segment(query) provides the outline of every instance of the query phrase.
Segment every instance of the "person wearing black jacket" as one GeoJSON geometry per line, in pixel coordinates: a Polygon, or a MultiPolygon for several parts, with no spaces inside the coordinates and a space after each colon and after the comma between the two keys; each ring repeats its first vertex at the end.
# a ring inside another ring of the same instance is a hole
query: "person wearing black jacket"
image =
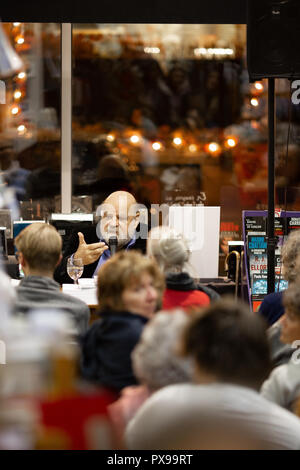
{"type": "Polygon", "coordinates": [[[83,233],[79,232],[74,232],[71,236],[63,255],[63,259],[56,269],[54,276],[55,280],[61,284],[66,283],[71,283],[72,281],[67,272],[67,260],[71,256],[82,259],[84,267],[84,271],[82,277],[89,278],[96,275],[101,265],[105,263],[111,256],[111,249],[109,245],[109,241],[112,237],[116,237],[117,246],[115,251],[124,250],[137,250],[143,253],[146,253],[147,225],[138,223],[139,212],[134,210],[134,206],[136,201],[132,194],[124,191],[118,191],[111,194],[100,206],[101,219],[99,225],[86,228],[83,233]]]}

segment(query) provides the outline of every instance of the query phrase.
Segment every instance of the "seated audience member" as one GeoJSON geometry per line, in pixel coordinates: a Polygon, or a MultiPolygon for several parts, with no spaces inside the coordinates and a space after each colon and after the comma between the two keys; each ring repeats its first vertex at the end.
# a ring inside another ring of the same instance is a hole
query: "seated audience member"
{"type": "Polygon", "coordinates": [[[264,383],[261,390],[261,394],[266,398],[291,411],[294,411],[294,404],[300,396],[300,359],[299,361],[300,352],[299,348],[300,344],[300,293],[298,284],[294,284],[284,292],[283,299],[283,303],[285,310],[285,314],[280,318],[281,328],[281,334],[280,339],[282,343],[292,345],[296,341],[292,356],[288,363],[275,368],[268,379],[264,383]]]}
{"type": "MultiPolygon", "coordinates": [[[[288,237],[282,248],[282,273],[284,277],[290,285],[295,282],[297,276],[299,271],[296,268],[296,259],[298,254],[300,254],[300,230],[296,230],[291,232],[288,237]]],[[[269,294],[265,297],[259,309],[259,313],[264,317],[270,326],[276,322],[284,313],[284,307],[282,301],[283,291],[282,291],[269,294]]]]}
{"type": "Polygon", "coordinates": [[[166,290],[164,295],[162,309],[171,309],[176,307],[180,307],[187,309],[198,306],[205,306],[209,304],[211,299],[215,299],[219,297],[217,293],[210,289],[195,283],[191,276],[185,271],[190,257],[190,252],[188,243],[182,234],[177,233],[175,230],[165,226],[161,226],[155,228],[150,231],[147,243],[147,254],[153,257],[156,261],[165,275],[166,281],[166,290]]]}
{"type": "Polygon", "coordinates": [[[182,311],[178,310],[171,315],[169,313],[159,312],[145,327],[143,331],[139,342],[132,352],[132,362],[134,374],[141,385],[128,387],[122,390],[120,399],[114,403],[109,408],[109,412],[121,445],[125,428],[127,424],[147,398],[154,392],[165,386],[172,384],[192,381],[192,365],[189,359],[183,358],[176,354],[176,351],[185,327],[188,321],[188,316],[182,311]]]}
{"type": "Polygon", "coordinates": [[[43,223],[33,223],[21,231],[14,241],[17,248],[19,261],[25,275],[17,288],[17,297],[15,311],[18,314],[25,314],[33,310],[40,310],[55,309],[64,311],[72,315],[79,333],[83,333],[87,330],[90,316],[90,311],[87,305],[80,300],[61,292],[59,284],[53,280],[53,275],[55,268],[60,261],[61,257],[62,241],[61,237],[57,231],[53,226],[43,223]]]}
{"type": "Polygon", "coordinates": [[[83,377],[88,380],[111,389],[118,391],[127,386],[138,384],[132,369],[131,358],[131,353],[138,342],[144,326],[157,310],[161,298],[164,285],[163,277],[155,262],[134,251],[130,252],[121,251],[114,256],[100,268],[98,276],[98,300],[100,309],[99,314],[101,319],[94,323],[83,338],[81,368],[83,377]]]}
{"type": "Polygon", "coordinates": [[[101,216],[99,225],[87,228],[84,232],[73,233],[67,245],[61,262],[55,272],[55,280],[61,284],[73,282],[67,274],[67,259],[71,256],[82,259],[84,266],[83,277],[91,278],[96,275],[101,265],[105,263],[111,256],[109,244],[109,239],[113,236],[117,237],[117,251],[122,250],[137,250],[145,253],[146,249],[147,229],[147,225],[143,224],[139,224],[139,213],[136,201],[132,194],[125,191],[117,191],[109,195],[99,208],[99,212],[101,216]]]}
{"type": "Polygon", "coordinates": [[[195,366],[194,384],[180,384],[169,386],[155,393],[144,403],[130,422],[126,430],[126,441],[128,449],[300,449],[300,420],[288,411],[265,399],[257,392],[270,370],[269,348],[264,323],[259,317],[253,315],[246,306],[232,301],[223,300],[192,315],[183,335],[182,355],[193,358],[195,366]]]}
{"type": "Polygon", "coordinates": [[[291,346],[290,344],[284,344],[281,340],[281,318],[269,328],[267,332],[270,346],[271,356],[272,362],[272,366],[275,367],[285,364],[289,361],[292,355],[295,350],[291,346]]]}

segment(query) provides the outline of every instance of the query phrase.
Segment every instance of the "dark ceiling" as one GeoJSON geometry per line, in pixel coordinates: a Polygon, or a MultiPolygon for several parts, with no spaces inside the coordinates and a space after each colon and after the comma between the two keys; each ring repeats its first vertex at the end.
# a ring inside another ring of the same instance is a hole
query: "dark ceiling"
{"type": "Polygon", "coordinates": [[[3,22],[19,21],[24,22],[39,22],[106,23],[171,23],[220,24],[224,23],[235,24],[246,23],[246,8],[247,0],[154,0],[150,1],[146,0],[78,0],[68,1],[64,0],[36,1],[28,0],[23,2],[1,2],[0,11],[0,17],[3,22]]]}

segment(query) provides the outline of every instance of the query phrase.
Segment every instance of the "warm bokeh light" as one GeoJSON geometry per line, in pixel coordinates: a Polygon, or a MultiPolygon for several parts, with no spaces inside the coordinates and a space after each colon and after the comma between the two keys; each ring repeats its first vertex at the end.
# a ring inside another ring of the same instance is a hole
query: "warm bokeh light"
{"type": "Polygon", "coordinates": [[[22,80],[26,78],[26,73],[25,72],[21,72],[18,74],[18,78],[22,80]]]}
{"type": "Polygon", "coordinates": [[[259,129],[259,127],[260,127],[258,122],[254,120],[251,120],[251,127],[254,129],[259,129]]]}
{"type": "Polygon", "coordinates": [[[259,82],[255,82],[254,87],[255,85],[256,90],[261,91],[264,89],[263,84],[259,82]]]}
{"type": "Polygon", "coordinates": [[[23,125],[19,125],[17,128],[18,132],[20,133],[24,133],[26,131],[26,127],[22,124],[23,125]]]}
{"type": "Polygon", "coordinates": [[[219,155],[221,151],[221,147],[218,143],[214,142],[211,142],[205,146],[205,150],[212,154],[214,156],[215,156],[219,155]]]}
{"type": "Polygon", "coordinates": [[[173,139],[173,143],[178,146],[182,144],[182,139],[180,137],[176,137],[173,139]]]}
{"type": "Polygon", "coordinates": [[[215,152],[219,150],[220,146],[216,143],[210,143],[208,147],[211,152],[215,152]]]}
{"type": "Polygon", "coordinates": [[[140,142],[140,137],[137,135],[132,135],[130,138],[131,143],[136,144],[140,142]]]}
{"type": "Polygon", "coordinates": [[[192,152],[196,152],[197,150],[197,146],[195,144],[191,144],[190,146],[189,144],[189,151],[192,152]]]}
{"type": "Polygon", "coordinates": [[[207,48],[202,47],[198,48],[195,48],[194,50],[194,54],[197,56],[202,56],[200,55],[209,56],[214,56],[212,55],[221,56],[233,56],[234,52],[234,50],[230,48],[207,48]]]}
{"type": "Polygon", "coordinates": [[[20,110],[18,106],[15,106],[11,109],[11,113],[14,115],[18,114],[20,110]]]}
{"type": "Polygon", "coordinates": [[[257,107],[259,104],[259,102],[257,98],[252,98],[250,102],[252,106],[257,107]]]}
{"type": "Polygon", "coordinates": [[[158,54],[160,53],[160,49],[157,47],[145,47],[144,50],[145,53],[154,54],[158,54]]]}
{"type": "Polygon", "coordinates": [[[152,145],[153,150],[157,151],[161,149],[162,147],[162,146],[160,142],[154,142],[152,145]]]}
{"type": "Polygon", "coordinates": [[[233,137],[229,137],[229,139],[228,137],[225,143],[225,146],[228,148],[232,148],[236,146],[237,144],[237,139],[233,137]]]}
{"type": "Polygon", "coordinates": [[[14,93],[14,98],[16,99],[20,99],[22,95],[22,94],[20,90],[16,90],[14,93]]]}
{"type": "Polygon", "coordinates": [[[109,142],[113,142],[115,139],[114,135],[110,134],[108,134],[106,138],[109,142]]]}
{"type": "Polygon", "coordinates": [[[21,45],[22,44],[23,44],[25,40],[24,37],[20,36],[19,35],[16,39],[17,44],[21,45]]]}
{"type": "Polygon", "coordinates": [[[21,23],[19,22],[15,22],[14,21],[13,26],[16,27],[20,26],[21,23]]]}

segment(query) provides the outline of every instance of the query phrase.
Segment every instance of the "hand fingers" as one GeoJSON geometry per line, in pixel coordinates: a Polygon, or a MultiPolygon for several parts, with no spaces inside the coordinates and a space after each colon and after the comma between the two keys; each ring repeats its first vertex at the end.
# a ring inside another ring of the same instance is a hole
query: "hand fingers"
{"type": "Polygon", "coordinates": [[[90,258],[92,262],[96,261],[101,256],[104,251],[108,249],[108,248],[106,245],[105,247],[99,248],[91,251],[89,255],[90,258]]]}
{"type": "Polygon", "coordinates": [[[97,250],[101,248],[102,250],[104,247],[108,248],[107,245],[106,246],[104,242],[97,242],[99,243],[88,244],[87,247],[89,249],[93,251],[93,250],[97,250]]]}
{"type": "Polygon", "coordinates": [[[103,247],[99,248],[95,250],[93,250],[91,254],[96,255],[102,255],[103,252],[109,248],[106,246],[103,247]]]}
{"type": "Polygon", "coordinates": [[[87,244],[86,243],[84,237],[84,235],[80,232],[78,232],[79,241],[79,245],[87,244]]]}

